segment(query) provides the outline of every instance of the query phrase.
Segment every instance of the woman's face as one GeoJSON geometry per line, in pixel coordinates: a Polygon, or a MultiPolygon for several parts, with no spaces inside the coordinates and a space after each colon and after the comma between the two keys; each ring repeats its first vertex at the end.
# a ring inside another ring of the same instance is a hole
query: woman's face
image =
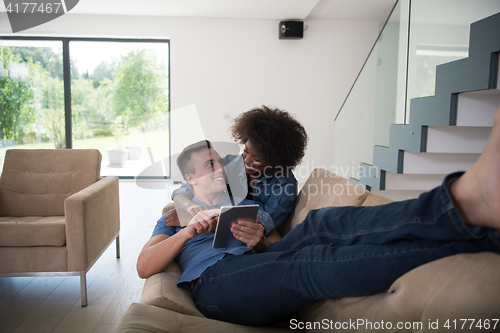
{"type": "Polygon", "coordinates": [[[245,144],[243,153],[245,164],[245,172],[249,175],[261,178],[264,176],[262,172],[264,170],[265,166],[258,151],[254,149],[250,140],[248,140],[245,144]]]}

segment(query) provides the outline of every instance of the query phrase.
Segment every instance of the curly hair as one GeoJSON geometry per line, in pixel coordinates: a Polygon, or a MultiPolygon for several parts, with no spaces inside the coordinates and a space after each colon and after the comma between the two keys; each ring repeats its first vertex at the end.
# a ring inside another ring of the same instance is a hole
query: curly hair
{"type": "Polygon", "coordinates": [[[288,174],[294,167],[300,163],[304,155],[308,140],[307,134],[304,128],[292,115],[285,111],[262,106],[243,113],[234,119],[234,123],[230,129],[232,137],[240,144],[244,144],[249,140],[262,158],[264,164],[270,169],[271,173],[275,174],[281,170],[288,174]]]}

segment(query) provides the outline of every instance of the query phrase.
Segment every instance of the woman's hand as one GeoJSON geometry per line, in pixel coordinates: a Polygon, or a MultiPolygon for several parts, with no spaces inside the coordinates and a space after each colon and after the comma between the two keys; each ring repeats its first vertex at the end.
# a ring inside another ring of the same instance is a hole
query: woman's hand
{"type": "Polygon", "coordinates": [[[210,209],[206,206],[202,205],[198,205],[194,203],[189,203],[191,204],[186,205],[186,210],[190,215],[194,217],[197,213],[210,209]]]}
{"type": "Polygon", "coordinates": [[[258,216],[256,221],[251,221],[239,220],[231,226],[231,230],[235,238],[246,243],[248,247],[252,249],[257,248],[262,244],[264,236],[264,228],[258,221],[258,216]]]}
{"type": "Polygon", "coordinates": [[[175,209],[173,209],[169,211],[165,217],[166,221],[168,227],[176,227],[180,226],[179,218],[178,217],[177,210],[175,209]]]}

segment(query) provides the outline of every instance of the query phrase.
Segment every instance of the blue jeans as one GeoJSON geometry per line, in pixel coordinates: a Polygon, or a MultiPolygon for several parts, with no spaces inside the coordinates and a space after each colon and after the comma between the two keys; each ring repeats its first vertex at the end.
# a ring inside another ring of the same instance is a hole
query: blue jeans
{"type": "Polygon", "coordinates": [[[397,278],[414,268],[431,261],[454,254],[488,251],[500,252],[500,236],[498,230],[466,226],[455,208],[449,192],[449,185],[461,175],[453,174],[446,177],[442,185],[416,199],[372,207],[328,207],[309,212],[306,219],[280,241],[271,245],[267,251],[262,253],[227,257],[207,269],[200,277],[193,291],[198,309],[209,318],[247,325],[263,325],[289,316],[301,308],[318,300],[352,296],[370,295],[387,290],[397,278]]]}

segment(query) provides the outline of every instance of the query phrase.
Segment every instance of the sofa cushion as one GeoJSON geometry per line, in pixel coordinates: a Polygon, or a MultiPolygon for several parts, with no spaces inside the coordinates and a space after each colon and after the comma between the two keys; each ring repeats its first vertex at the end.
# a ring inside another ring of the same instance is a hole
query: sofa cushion
{"type": "Polygon", "coordinates": [[[360,206],[371,193],[360,186],[359,186],[323,168],[316,168],[311,174],[308,179],[299,192],[294,210],[291,213],[280,228],[281,234],[283,236],[304,220],[310,210],[315,209],[332,206],[360,206]]]}
{"type": "Polygon", "coordinates": [[[65,225],[65,216],[49,216],[45,217],[35,216],[28,217],[0,217],[0,246],[4,247],[11,246],[62,246],[66,244],[65,225]]]}
{"type": "Polygon", "coordinates": [[[143,290],[140,302],[143,304],[147,304],[194,316],[204,317],[196,307],[193,298],[192,293],[177,286],[181,273],[181,271],[177,263],[172,262],[165,270],[150,277],[146,281],[143,290]]]}
{"type": "Polygon", "coordinates": [[[6,151],[2,174],[0,178],[0,216],[49,216],[64,215],[64,200],[72,194],[76,193],[94,183],[100,178],[101,155],[97,149],[80,150],[65,149],[49,150],[37,149],[33,150],[25,149],[12,149],[6,151]]]}
{"type": "Polygon", "coordinates": [[[372,194],[370,193],[362,204],[362,206],[374,206],[386,204],[393,202],[391,199],[389,199],[386,197],[379,195],[372,194]]]}
{"type": "MultiPolygon", "coordinates": [[[[387,292],[365,297],[349,297],[318,302],[305,308],[300,311],[301,321],[320,321],[326,318],[335,322],[341,323],[360,320],[373,323],[389,322],[394,326],[392,330],[384,330],[384,332],[394,332],[399,331],[396,327],[397,323],[410,324],[416,329],[407,331],[429,332],[448,331],[444,326],[448,320],[453,329],[453,320],[462,325],[461,319],[475,319],[476,324],[480,318],[482,323],[486,320],[497,319],[500,312],[500,289],[497,284],[500,279],[500,255],[487,252],[471,254],[460,254],[440,259],[415,268],[395,281],[387,292]],[[430,323],[435,323],[438,321],[439,329],[434,329],[430,323]],[[422,327],[413,326],[421,323],[422,327]]],[[[368,329],[361,324],[357,329],[350,329],[349,332],[375,332],[380,330],[368,329]]],[[[469,328],[470,320],[466,332],[482,332],[485,330],[475,326],[469,328]]],[[[320,332],[320,330],[311,330],[308,332],[320,332]]]]}
{"type": "Polygon", "coordinates": [[[303,332],[300,330],[292,330],[288,328],[274,327],[252,327],[233,324],[226,322],[191,316],[145,304],[140,304],[134,303],[124,313],[115,327],[114,332],[145,332],[168,333],[204,332],[225,333],[247,333],[268,332],[272,333],[289,332],[303,332]]]}

